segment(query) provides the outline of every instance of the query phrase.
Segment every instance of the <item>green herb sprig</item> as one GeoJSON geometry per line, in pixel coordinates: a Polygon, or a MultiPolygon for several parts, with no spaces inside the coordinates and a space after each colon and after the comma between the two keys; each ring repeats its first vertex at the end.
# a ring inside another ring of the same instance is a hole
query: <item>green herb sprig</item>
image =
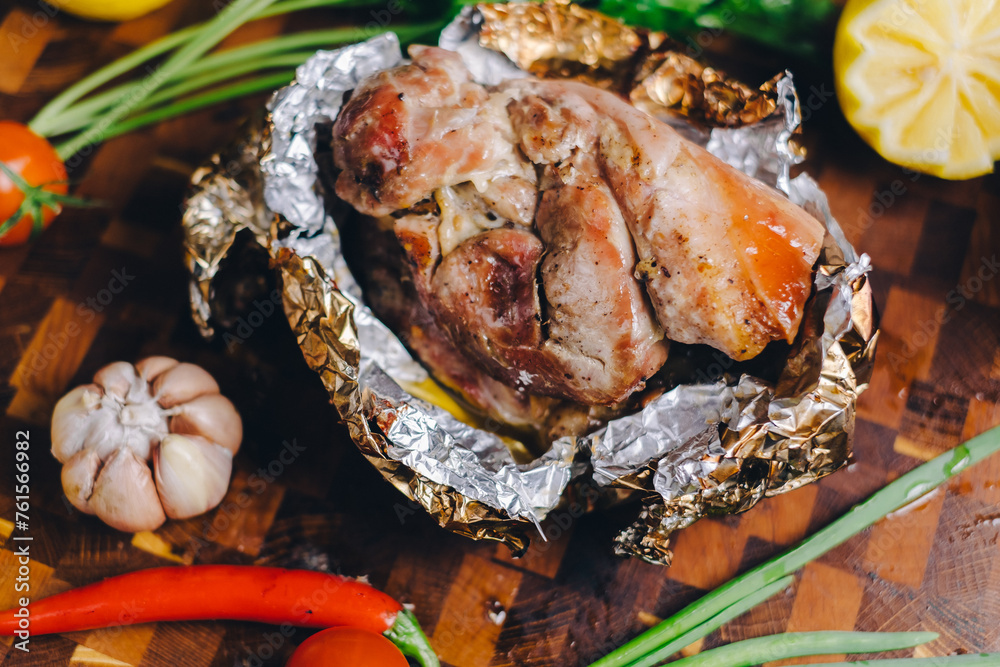
{"type": "MultiPolygon", "coordinates": [[[[589,667],[650,667],[666,660],[682,648],[705,636],[732,618],[782,589],[793,573],[897,510],[918,499],[969,467],[1000,451],[1000,427],[996,427],[904,474],[795,547],[739,576],[693,603],[608,655],[592,663],[589,667]]],[[[775,646],[790,641],[803,641],[802,637],[818,633],[790,633],[766,638],[775,646]]],[[[957,662],[953,664],[1000,665],[1000,654],[982,654],[982,662],[957,662]]],[[[703,663],[673,663],[686,666],[725,665],[729,667],[746,664],[742,662],[703,663]]],[[[717,653],[728,660],[732,653],[717,653]]],[[[835,653],[844,653],[843,645],[835,653]]],[[[922,663],[905,663],[917,667],[922,663]]]]}
{"type": "Polygon", "coordinates": [[[442,5],[445,9],[423,14],[438,18],[414,24],[401,19],[379,27],[346,27],[289,34],[221,51],[211,50],[244,23],[296,11],[324,7],[357,8],[380,6],[379,0],[235,0],[210,21],[176,31],[133,52],[91,74],[56,96],[29,122],[29,127],[42,137],[64,137],[54,148],[64,161],[86,147],[136,129],[221,102],[282,87],[294,77],[295,69],[319,49],[358,41],[392,29],[405,42],[437,33],[451,14],[451,5],[442,5]],[[106,87],[111,81],[145,66],[146,75],[116,86],[106,87]],[[154,69],[148,64],[161,57],[165,59],[154,69]]]}
{"type": "Polygon", "coordinates": [[[707,43],[723,32],[730,32],[773,49],[800,56],[814,58],[820,55],[823,43],[822,33],[836,11],[836,6],[832,0],[640,0],[601,0],[596,4],[599,10],[633,25],[641,25],[658,30],[663,30],[679,41],[688,43],[695,56],[699,55],[707,43]]]}

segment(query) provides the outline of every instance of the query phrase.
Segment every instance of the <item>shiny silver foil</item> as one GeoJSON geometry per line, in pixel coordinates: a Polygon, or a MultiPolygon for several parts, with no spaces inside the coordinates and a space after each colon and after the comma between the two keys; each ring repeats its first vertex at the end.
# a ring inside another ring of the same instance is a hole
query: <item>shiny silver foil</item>
{"type": "MultiPolygon", "coordinates": [[[[325,211],[324,196],[317,179],[318,167],[314,159],[317,124],[333,122],[344,95],[368,75],[403,62],[397,36],[388,34],[336,51],[318,53],[298,69],[295,82],[277,92],[271,103],[271,149],[261,160],[266,205],[295,228],[286,238],[272,240],[272,251],[284,248],[314,261],[316,289],[335,291],[349,303],[352,331],[360,353],[354,368],[335,368],[329,388],[334,403],[356,439],[372,438],[371,454],[401,464],[425,480],[493,509],[498,517],[538,523],[557,502],[570,477],[573,448],[560,444],[529,465],[517,465],[506,445],[496,434],[467,426],[440,407],[417,399],[403,388],[428,380],[426,372],[385,325],[364,305],[360,291],[344,260],[335,223],[325,211]]],[[[306,359],[322,375],[332,370],[326,355],[312,355],[306,350],[306,359]]],[[[292,324],[297,333],[312,326],[308,318],[293,317],[292,324]]],[[[439,497],[424,505],[432,513],[442,506],[439,497]]],[[[413,488],[412,498],[423,503],[427,495],[413,488]]],[[[398,467],[379,467],[391,476],[398,467]]],[[[278,255],[279,269],[288,255],[278,255]]],[[[450,515],[443,519],[452,524],[458,517],[450,515]]],[[[284,273],[286,292],[290,277],[284,273]]]]}
{"type": "MultiPolygon", "coordinates": [[[[202,239],[189,242],[193,273],[192,306],[199,324],[207,320],[211,277],[195,258],[208,254],[214,257],[240,224],[232,219],[246,216],[246,225],[259,230],[261,220],[278,217],[264,240],[282,280],[285,310],[307,362],[320,375],[358,447],[391,483],[429,512],[442,526],[470,537],[503,540],[517,553],[526,547],[529,534],[561,500],[569,485],[595,482],[599,487],[642,491],[644,505],[638,520],[617,538],[616,551],[666,565],[670,561],[669,534],[705,515],[746,510],[761,498],[789,490],[840,468],[849,458],[857,394],[866,387],[877,332],[867,283],[868,259],[855,253],[829,212],[825,197],[810,176],[789,177],[790,167],[803,159],[791,140],[801,120],[791,74],[774,78],[775,111],[765,118],[743,126],[711,129],[688,125],[685,132],[728,163],[780,189],[823,221],[829,231],[800,335],[776,384],[746,375],[670,388],[636,413],[612,421],[584,438],[560,438],[544,455],[528,464],[517,464],[504,440],[493,432],[465,424],[447,410],[413,395],[433,381],[392,332],[371,313],[344,259],[336,226],[328,211],[316,161],[317,129],[331,124],[346,93],[371,74],[404,61],[396,36],[388,34],[333,51],[321,51],[300,67],[294,82],[276,93],[270,105],[269,141],[264,143],[259,162],[263,197],[256,208],[231,192],[223,169],[216,181],[201,173],[185,214],[185,228],[202,239]],[[225,211],[224,195],[241,205],[225,211]],[[214,228],[218,238],[209,243],[203,237],[214,228]]],[[[441,35],[441,46],[459,52],[478,81],[488,84],[527,74],[502,54],[480,44],[483,15],[470,6],[441,35]]],[[[670,116],[675,127],[686,122],[670,116]]]]}

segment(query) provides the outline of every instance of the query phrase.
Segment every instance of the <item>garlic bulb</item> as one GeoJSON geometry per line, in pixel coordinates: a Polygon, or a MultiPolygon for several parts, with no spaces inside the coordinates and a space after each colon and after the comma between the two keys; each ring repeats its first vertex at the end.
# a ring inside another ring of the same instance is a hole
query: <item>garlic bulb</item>
{"type": "Polygon", "coordinates": [[[154,530],[168,518],[187,518],[201,514],[218,505],[227,491],[232,469],[232,459],[242,440],[242,422],[231,401],[220,395],[217,383],[203,368],[166,357],[149,357],[134,364],[115,362],[96,372],[93,383],[74,388],[56,404],[52,419],[52,453],[63,464],[62,485],[68,499],[78,510],[96,515],[108,525],[127,532],[154,530]]]}

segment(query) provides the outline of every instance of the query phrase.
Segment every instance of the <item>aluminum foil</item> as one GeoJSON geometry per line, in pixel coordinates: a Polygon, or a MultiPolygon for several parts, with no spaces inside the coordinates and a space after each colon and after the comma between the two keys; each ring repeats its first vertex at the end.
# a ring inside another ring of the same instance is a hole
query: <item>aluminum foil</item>
{"type": "MultiPolygon", "coordinates": [[[[629,96],[634,105],[667,122],[682,118],[685,126],[712,127],[737,127],[755,123],[772,114],[776,107],[775,87],[781,74],[755,90],[713,68],[704,66],[664,33],[627,26],[601,13],[564,1],[522,2],[478,5],[475,12],[467,11],[456,23],[471,25],[478,45],[504,55],[524,72],[547,78],[575,78],[629,96]]],[[[457,46],[454,36],[445,31],[441,46],[457,46]]]]}
{"type": "Polygon", "coordinates": [[[390,482],[449,529],[471,537],[504,540],[516,553],[524,550],[534,527],[578,485],[596,483],[612,498],[639,492],[645,497],[639,519],[616,539],[617,552],[669,564],[670,533],[706,515],[746,510],[762,498],[795,488],[842,467],[849,459],[856,398],[869,379],[877,332],[864,255],[857,255],[830,214],[824,194],[807,174],[790,179],[790,167],[803,159],[792,140],[801,119],[791,74],[782,73],[756,91],[677,55],[664,35],[631,29],[593,12],[562,3],[468,7],[442,34],[440,44],[461,54],[477,80],[488,85],[530,72],[540,76],[571,76],[609,87],[628,80],[623,95],[675,125],[730,164],[782,190],[826,224],[828,231],[801,334],[769,382],[731,362],[720,365],[720,377],[671,386],[636,413],[612,421],[584,438],[563,438],[530,464],[517,464],[505,440],[492,431],[465,424],[445,409],[416,396],[434,396],[433,380],[386,326],[373,315],[347,265],[321,181],[316,154],[347,92],[366,76],[404,61],[396,37],[390,33],[334,51],[321,51],[299,68],[295,82],[276,93],[270,105],[269,131],[259,153],[242,151],[242,162],[220,157],[197,175],[184,219],[192,274],[192,308],[199,323],[209,322],[213,272],[238,229],[249,227],[269,251],[281,280],[285,311],[307,363],[319,374],[358,448],[390,482]],[[247,175],[233,179],[226,167],[246,164],[248,155],[258,156],[262,187],[246,188],[247,175]],[[668,93],[681,73],[703,93],[677,97],[668,93]],[[713,82],[739,94],[708,94],[713,82]]]}
{"type": "Polygon", "coordinates": [[[214,281],[239,232],[248,228],[261,245],[265,245],[273,216],[262,204],[262,182],[259,161],[268,148],[268,138],[263,128],[263,117],[257,117],[247,122],[247,130],[241,138],[224,152],[213,156],[208,163],[195,171],[191,178],[192,192],[185,203],[182,221],[186,264],[191,275],[190,281],[192,316],[202,335],[208,337],[214,334],[211,305],[216,298],[214,281]]]}

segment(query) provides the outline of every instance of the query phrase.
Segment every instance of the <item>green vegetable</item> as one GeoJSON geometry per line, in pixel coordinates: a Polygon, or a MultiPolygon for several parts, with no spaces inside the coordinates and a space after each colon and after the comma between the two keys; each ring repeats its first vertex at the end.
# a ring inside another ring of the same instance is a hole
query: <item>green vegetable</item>
{"type": "Polygon", "coordinates": [[[790,667],[995,667],[1000,664],[1000,653],[979,653],[975,654],[952,655],[939,657],[913,658],[903,658],[859,661],[794,665],[790,667]]]}
{"type": "Polygon", "coordinates": [[[130,85],[122,95],[119,103],[81,133],[69,141],[56,147],[57,152],[63,160],[75,154],[85,147],[104,140],[107,130],[130,113],[166,81],[182,72],[239,26],[271,5],[276,0],[234,0],[192,37],[190,41],[180,47],[146,80],[142,80],[130,85]]]}
{"type": "MultiPolygon", "coordinates": [[[[333,44],[353,42],[371,36],[371,31],[359,28],[339,28],[298,33],[208,55],[190,67],[180,77],[174,77],[162,88],[134,107],[132,115],[109,128],[104,134],[105,140],[126,132],[220,102],[246,95],[276,89],[289,83],[294,77],[296,67],[315,54],[315,49],[333,44]],[[268,74],[208,90],[212,84],[239,80],[241,76],[263,70],[275,70],[268,74]],[[198,92],[193,97],[182,96],[198,92]]],[[[58,115],[35,125],[51,137],[74,131],[87,126],[99,118],[120,99],[129,84],[124,84],[92,96],[58,115]]],[[[402,39],[417,37],[440,27],[435,23],[400,26],[395,30],[402,39]]]]}
{"type": "Polygon", "coordinates": [[[734,606],[745,602],[749,596],[782,579],[864,530],[890,513],[916,500],[963,470],[1000,451],[1000,426],[986,432],[903,475],[797,546],[751,570],[715,590],[603,658],[593,663],[590,667],[636,667],[665,659],[677,651],[675,640],[734,606]],[[645,662],[646,657],[657,657],[653,662],[645,662]]]}
{"type": "Polygon", "coordinates": [[[628,663],[629,667],[637,667],[641,664],[654,664],[690,645],[730,621],[747,612],[779,592],[785,589],[793,583],[795,577],[789,576],[783,578],[756,591],[724,610],[707,621],[676,637],[662,646],[656,651],[634,663],[628,663]]]}
{"type": "MultiPolygon", "coordinates": [[[[288,83],[294,77],[294,68],[310,57],[317,49],[361,40],[391,29],[405,42],[438,32],[455,9],[448,2],[439,2],[421,8],[421,15],[438,18],[425,23],[409,24],[403,20],[370,22],[368,26],[311,31],[277,37],[219,52],[207,53],[219,42],[245,22],[305,9],[334,6],[349,7],[383,6],[379,0],[240,0],[231,4],[213,20],[177,31],[139,49],[84,78],[50,101],[29,124],[34,133],[47,137],[71,135],[55,148],[61,158],[66,159],[87,146],[159,121],[237,97],[275,89],[288,83]],[[147,67],[147,76],[96,92],[112,80],[166,54],[170,54],[157,70],[147,67]]],[[[401,0],[394,6],[393,15],[412,8],[410,0],[401,0]]]]}
{"type": "MultiPolygon", "coordinates": [[[[94,72],[68,88],[54,98],[39,111],[29,125],[34,132],[42,136],[52,136],[46,129],[46,123],[61,114],[71,105],[84,96],[116,78],[155,58],[171,51],[190,40],[205,27],[205,24],[198,24],[176,31],[150,43],[94,72]]],[[[373,5],[376,0],[285,0],[271,5],[254,16],[251,20],[258,20],[303,9],[331,6],[354,7],[373,5]]]]}
{"type": "MultiPolygon", "coordinates": [[[[939,636],[931,632],[895,633],[838,632],[824,632],[785,633],[739,641],[670,663],[670,667],[748,667],[775,660],[807,656],[845,653],[859,653],[880,652],[914,647],[934,640],[939,636]]],[[[656,662],[640,662],[635,665],[652,665],[656,662]]]]}
{"type": "Polygon", "coordinates": [[[403,609],[398,612],[393,626],[383,634],[398,647],[403,654],[416,660],[422,665],[439,665],[438,659],[432,648],[429,640],[423,632],[415,615],[407,609],[403,609]]]}
{"type": "Polygon", "coordinates": [[[818,55],[823,45],[821,32],[837,8],[832,0],[637,0],[600,0],[597,6],[599,10],[633,25],[641,25],[666,32],[688,46],[689,54],[697,58],[711,41],[723,31],[729,31],[778,50],[809,57],[818,55]]]}

